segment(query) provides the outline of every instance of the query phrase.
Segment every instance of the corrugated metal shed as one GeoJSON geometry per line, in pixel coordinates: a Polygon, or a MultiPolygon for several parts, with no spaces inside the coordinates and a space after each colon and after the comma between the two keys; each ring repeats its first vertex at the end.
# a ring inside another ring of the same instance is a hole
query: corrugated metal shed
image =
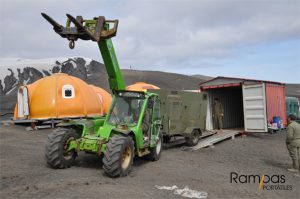
{"type": "MultiPolygon", "coordinates": [[[[280,116],[283,124],[286,125],[285,89],[285,85],[279,82],[267,81],[250,79],[226,77],[216,77],[216,78],[203,82],[199,84],[201,91],[206,91],[209,95],[210,101],[212,104],[213,99],[217,97],[223,105],[224,109],[224,128],[235,128],[244,127],[245,131],[262,132],[266,131],[268,123],[272,122],[274,116],[280,116]]],[[[206,121],[212,121],[208,117],[206,121]]]]}

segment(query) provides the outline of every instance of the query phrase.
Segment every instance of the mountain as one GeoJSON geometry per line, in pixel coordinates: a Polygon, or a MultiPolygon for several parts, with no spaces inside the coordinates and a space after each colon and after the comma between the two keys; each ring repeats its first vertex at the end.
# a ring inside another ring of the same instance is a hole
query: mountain
{"type": "Polygon", "coordinates": [[[212,79],[213,77],[203,75],[197,74],[196,75],[192,75],[192,77],[196,77],[194,78],[200,79],[204,81],[206,81],[212,79]]]}
{"type": "MultiPolygon", "coordinates": [[[[86,58],[78,57],[66,58],[62,57],[60,58],[38,59],[33,60],[31,59],[0,59],[0,115],[12,112],[17,100],[17,90],[19,86],[29,84],[45,76],[60,72],[75,76],[85,81],[90,84],[101,87],[108,91],[109,91],[109,87],[107,79],[107,73],[104,64],[98,62],[94,60],[86,58]]],[[[122,72],[127,86],[136,82],[146,82],[165,89],[190,90],[195,90],[199,89],[198,84],[203,81],[206,81],[212,78],[207,76],[199,75],[195,75],[191,76],[173,73],[170,73],[158,71],[140,71],[136,70],[122,69],[122,72]]],[[[295,96],[300,99],[300,84],[286,84],[286,94],[289,96],[295,96]]]]}
{"type": "MultiPolygon", "coordinates": [[[[39,59],[34,60],[30,59],[22,59],[18,58],[14,59],[0,59],[0,114],[11,113],[17,100],[17,90],[19,86],[32,83],[41,78],[56,73],[66,73],[77,77],[85,81],[90,84],[101,87],[109,91],[109,87],[107,79],[107,73],[104,65],[103,64],[91,59],[79,57],[67,58],[61,58],[39,59]]],[[[126,84],[129,85],[139,81],[150,83],[162,88],[171,89],[180,89],[193,90],[198,89],[198,84],[203,79],[174,73],[168,73],[157,71],[141,71],[124,69],[122,71],[126,84]]]]}
{"type": "Polygon", "coordinates": [[[291,96],[296,97],[300,100],[300,84],[286,84],[286,94],[287,96],[291,96]]]}
{"type": "Polygon", "coordinates": [[[20,85],[24,85],[32,83],[37,80],[45,76],[48,76],[54,73],[58,73],[60,72],[69,74],[80,78],[86,80],[89,74],[96,72],[94,70],[98,68],[99,63],[89,59],[81,58],[58,58],[56,59],[42,59],[38,60],[22,59],[4,59],[0,60],[0,95],[6,95],[12,92],[15,92],[20,85]]]}

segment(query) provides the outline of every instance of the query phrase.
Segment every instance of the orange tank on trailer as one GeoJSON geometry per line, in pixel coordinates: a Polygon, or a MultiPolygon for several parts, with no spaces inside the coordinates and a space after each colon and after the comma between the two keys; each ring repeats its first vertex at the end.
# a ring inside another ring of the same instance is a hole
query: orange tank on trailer
{"type": "Polygon", "coordinates": [[[143,82],[137,82],[134,84],[130,85],[126,87],[126,90],[135,91],[147,91],[149,89],[160,89],[160,88],[152,84],[150,84],[143,82]]]}
{"type": "Polygon", "coordinates": [[[58,73],[50,76],[45,77],[31,84],[25,86],[21,86],[18,91],[18,101],[15,108],[14,115],[14,120],[24,120],[28,119],[43,120],[51,119],[72,118],[82,117],[101,116],[107,113],[112,99],[109,93],[103,89],[90,85],[89,85],[79,78],[62,73],[58,73]]]}
{"type": "Polygon", "coordinates": [[[97,87],[93,85],[89,85],[94,91],[101,100],[103,111],[104,114],[107,114],[109,111],[110,105],[112,100],[112,96],[105,90],[99,87],[97,87]]]}

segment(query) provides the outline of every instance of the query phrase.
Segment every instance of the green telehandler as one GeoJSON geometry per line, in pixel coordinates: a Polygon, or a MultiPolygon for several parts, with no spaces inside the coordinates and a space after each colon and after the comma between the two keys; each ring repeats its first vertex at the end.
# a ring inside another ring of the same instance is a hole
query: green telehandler
{"type": "Polygon", "coordinates": [[[59,124],[59,128],[48,136],[45,148],[45,155],[48,165],[54,168],[66,168],[72,166],[77,155],[81,151],[92,153],[102,157],[104,172],[110,177],[118,177],[125,176],[131,171],[134,156],[142,157],[144,156],[153,161],[157,161],[161,157],[162,144],[162,140],[160,110],[160,100],[157,94],[149,92],[143,92],[125,91],[125,85],[111,39],[117,34],[118,20],[107,20],[102,16],[96,17],[90,20],[85,20],[80,16],[74,17],[68,14],[67,18],[66,26],[61,25],[43,12],[42,15],[53,27],[54,31],[62,37],[69,40],[69,46],[71,49],[75,47],[75,41],[79,39],[97,41],[108,75],[108,81],[113,94],[113,100],[108,114],[104,117],[100,117],[68,120],[59,124]]]}

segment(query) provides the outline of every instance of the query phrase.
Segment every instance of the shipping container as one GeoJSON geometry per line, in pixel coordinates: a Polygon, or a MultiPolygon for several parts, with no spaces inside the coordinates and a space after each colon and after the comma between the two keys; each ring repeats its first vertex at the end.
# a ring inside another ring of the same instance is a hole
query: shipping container
{"type": "Polygon", "coordinates": [[[223,124],[223,128],[237,128],[249,132],[267,132],[269,128],[282,127],[286,127],[286,117],[285,94],[285,85],[281,83],[277,82],[266,81],[246,79],[225,77],[218,77],[199,84],[201,91],[208,93],[208,102],[209,106],[207,114],[206,125],[206,130],[213,130],[214,127],[211,115],[211,109],[214,98],[219,98],[219,100],[223,106],[224,111],[223,124]],[[273,122],[275,117],[280,117],[282,124],[278,125],[273,122]]]}

